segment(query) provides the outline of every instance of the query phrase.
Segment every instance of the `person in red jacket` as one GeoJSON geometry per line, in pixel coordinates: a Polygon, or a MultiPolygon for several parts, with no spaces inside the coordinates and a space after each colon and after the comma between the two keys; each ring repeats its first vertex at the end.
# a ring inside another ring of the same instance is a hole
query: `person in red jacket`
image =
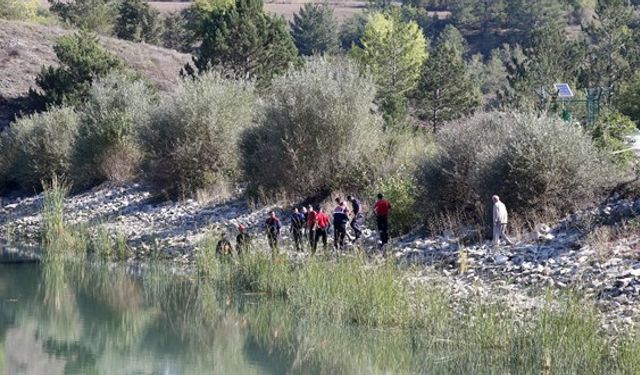
{"type": "Polygon", "coordinates": [[[327,244],[327,231],[329,226],[330,220],[329,216],[323,211],[325,210],[321,208],[319,212],[317,212],[316,218],[316,222],[315,239],[313,249],[313,254],[315,254],[320,237],[323,242],[323,248],[326,252],[327,244]]]}
{"type": "Polygon", "coordinates": [[[391,205],[389,201],[385,199],[382,193],[377,194],[378,199],[374,206],[373,210],[376,216],[377,223],[377,227],[379,232],[381,247],[388,243],[389,239],[388,231],[389,227],[388,217],[390,213],[391,209],[391,205]]]}

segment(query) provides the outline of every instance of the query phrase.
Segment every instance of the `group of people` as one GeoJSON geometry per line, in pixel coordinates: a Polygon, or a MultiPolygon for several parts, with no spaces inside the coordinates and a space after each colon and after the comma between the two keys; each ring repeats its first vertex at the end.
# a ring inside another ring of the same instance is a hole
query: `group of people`
{"type": "MultiPolygon", "coordinates": [[[[290,217],[290,228],[296,251],[303,251],[307,242],[313,255],[317,252],[318,243],[322,240],[323,250],[327,250],[329,228],[333,225],[335,250],[345,248],[347,238],[354,243],[358,241],[362,234],[361,226],[364,216],[360,200],[354,196],[348,195],[345,201],[339,197],[335,198],[336,205],[331,213],[332,217],[327,214],[324,208],[320,207],[316,210],[313,205],[293,208],[290,217]],[[346,230],[349,225],[353,231],[354,236],[352,238],[346,230]]],[[[508,215],[506,207],[496,194],[492,197],[493,207],[493,243],[497,246],[502,238],[510,245],[514,244],[507,234],[508,215]]],[[[379,245],[383,247],[389,242],[389,217],[392,207],[390,202],[380,193],[373,208],[379,236],[379,245]]],[[[274,211],[270,211],[265,223],[266,236],[270,247],[275,253],[278,249],[279,241],[281,236],[282,224],[274,211]]],[[[245,226],[238,225],[239,233],[236,238],[236,251],[239,256],[249,249],[251,238],[246,232],[245,226]]],[[[233,247],[224,234],[217,246],[216,253],[227,255],[232,253],[233,247]]]]}
{"type": "MultiPolygon", "coordinates": [[[[358,198],[349,194],[344,201],[339,197],[335,198],[336,205],[330,215],[321,207],[315,207],[311,204],[307,206],[293,208],[290,217],[290,229],[296,251],[304,251],[305,243],[309,246],[311,253],[315,254],[320,240],[325,251],[328,246],[329,229],[333,224],[334,244],[335,249],[344,249],[347,239],[355,243],[361,238],[362,234],[361,226],[364,219],[362,204],[358,198]],[[348,226],[353,230],[353,237],[348,232],[348,226]]],[[[379,235],[379,246],[385,246],[389,240],[389,215],[391,211],[391,203],[380,193],[373,209],[376,219],[379,235]]],[[[282,223],[274,211],[270,211],[264,225],[266,235],[269,246],[274,252],[278,250],[282,227],[282,223]]],[[[240,255],[248,249],[251,240],[243,225],[238,225],[239,234],[236,238],[236,252],[240,255]]],[[[217,246],[217,254],[231,254],[234,249],[224,234],[217,246]]]]}

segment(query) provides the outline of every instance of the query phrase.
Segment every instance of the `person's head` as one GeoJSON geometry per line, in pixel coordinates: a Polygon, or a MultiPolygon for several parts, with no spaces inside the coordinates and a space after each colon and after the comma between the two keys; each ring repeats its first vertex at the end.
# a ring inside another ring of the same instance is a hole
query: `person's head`
{"type": "Polygon", "coordinates": [[[341,203],[342,202],[340,197],[336,197],[335,200],[336,204],[340,205],[341,203]]]}
{"type": "Polygon", "coordinates": [[[385,196],[381,193],[378,193],[377,196],[378,200],[382,200],[384,197],[385,196]]]}
{"type": "Polygon", "coordinates": [[[320,212],[324,212],[325,211],[324,208],[320,207],[319,210],[320,212]]]}
{"type": "Polygon", "coordinates": [[[309,211],[312,212],[314,211],[314,209],[313,205],[310,204],[308,207],[309,211]]]}
{"type": "Polygon", "coordinates": [[[240,224],[239,226],[238,224],[238,229],[240,233],[244,233],[245,229],[246,229],[244,225],[240,224]]]}
{"type": "Polygon", "coordinates": [[[345,203],[344,201],[340,203],[340,207],[345,208],[346,208],[346,201],[345,203]]]}
{"type": "Polygon", "coordinates": [[[498,195],[493,195],[492,198],[493,203],[496,203],[500,201],[500,199],[498,195]]]}
{"type": "Polygon", "coordinates": [[[299,209],[296,207],[294,207],[293,210],[294,213],[299,213],[299,209]]]}
{"type": "Polygon", "coordinates": [[[346,199],[350,201],[354,200],[353,199],[353,196],[349,195],[347,195],[346,199]]]}
{"type": "Polygon", "coordinates": [[[307,208],[303,206],[302,208],[302,212],[306,214],[307,212],[307,208]]]}
{"type": "Polygon", "coordinates": [[[274,211],[270,211],[269,213],[269,217],[273,218],[277,217],[276,216],[274,211]]]}

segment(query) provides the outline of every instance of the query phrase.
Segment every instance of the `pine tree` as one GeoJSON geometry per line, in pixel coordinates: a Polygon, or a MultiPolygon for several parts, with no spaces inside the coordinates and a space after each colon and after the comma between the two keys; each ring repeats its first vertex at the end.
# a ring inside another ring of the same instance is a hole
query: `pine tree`
{"type": "Polygon", "coordinates": [[[416,95],[417,107],[422,119],[428,121],[434,132],[446,122],[472,113],[481,105],[482,101],[480,90],[472,78],[463,58],[460,42],[460,32],[452,26],[447,26],[438,39],[436,47],[430,57],[424,65],[420,82],[416,95]]]}
{"type": "Polygon", "coordinates": [[[350,52],[351,56],[360,63],[364,70],[370,72],[376,81],[379,91],[378,95],[385,113],[392,119],[396,119],[402,115],[406,109],[406,95],[417,86],[421,68],[427,56],[426,47],[427,43],[420,29],[415,22],[402,23],[398,13],[377,13],[370,16],[361,41],[363,47],[353,46],[350,52]]]}
{"type": "Polygon", "coordinates": [[[294,15],[293,22],[290,23],[292,36],[300,54],[307,56],[317,53],[323,54],[335,52],[338,48],[338,43],[337,24],[334,17],[333,8],[326,4],[305,3],[298,13],[294,15]]]}
{"type": "Polygon", "coordinates": [[[158,43],[160,35],[159,15],[157,10],[151,9],[146,0],[125,0],[119,5],[114,31],[118,38],[137,42],[158,43]]]}
{"type": "Polygon", "coordinates": [[[86,98],[88,90],[94,80],[105,76],[114,69],[124,69],[125,65],[121,60],[104,49],[99,43],[96,35],[85,31],[81,31],[75,34],[61,37],[53,48],[61,65],[57,67],[43,67],[41,72],[36,78],[36,83],[40,88],[41,94],[31,90],[30,95],[35,101],[37,106],[43,107],[50,104],[60,104],[64,102],[74,104],[82,101],[86,98]]]}
{"type": "Polygon", "coordinates": [[[282,73],[297,62],[297,51],[285,22],[282,17],[271,16],[264,13],[262,0],[236,0],[234,6],[225,8],[217,8],[203,15],[203,19],[199,23],[195,36],[203,40],[194,58],[194,65],[200,73],[214,67],[243,76],[263,80],[282,73]]]}
{"type": "Polygon", "coordinates": [[[633,15],[633,8],[626,0],[599,0],[596,9],[598,20],[584,28],[587,37],[585,58],[580,71],[580,82],[583,87],[588,88],[603,87],[607,93],[605,100],[609,101],[619,88],[621,81],[629,76],[633,72],[631,63],[635,52],[629,47],[634,44],[632,31],[630,26],[633,15]]]}

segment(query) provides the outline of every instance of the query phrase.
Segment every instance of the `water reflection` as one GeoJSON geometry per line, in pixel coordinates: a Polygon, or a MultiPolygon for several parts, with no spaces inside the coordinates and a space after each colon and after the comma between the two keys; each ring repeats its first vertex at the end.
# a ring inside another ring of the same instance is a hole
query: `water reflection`
{"type": "Polygon", "coordinates": [[[408,334],[365,332],[334,326],[329,326],[303,320],[282,301],[255,296],[237,295],[222,292],[210,284],[194,282],[185,278],[168,277],[160,269],[142,278],[131,277],[123,268],[93,264],[63,264],[47,262],[42,264],[0,265],[0,369],[9,374],[107,374],[121,373],[154,374],[350,373],[370,373],[383,371],[382,363],[399,370],[386,352],[393,349],[396,362],[405,366],[417,357],[412,352],[408,334]],[[405,349],[398,352],[398,344],[405,349]]]}

